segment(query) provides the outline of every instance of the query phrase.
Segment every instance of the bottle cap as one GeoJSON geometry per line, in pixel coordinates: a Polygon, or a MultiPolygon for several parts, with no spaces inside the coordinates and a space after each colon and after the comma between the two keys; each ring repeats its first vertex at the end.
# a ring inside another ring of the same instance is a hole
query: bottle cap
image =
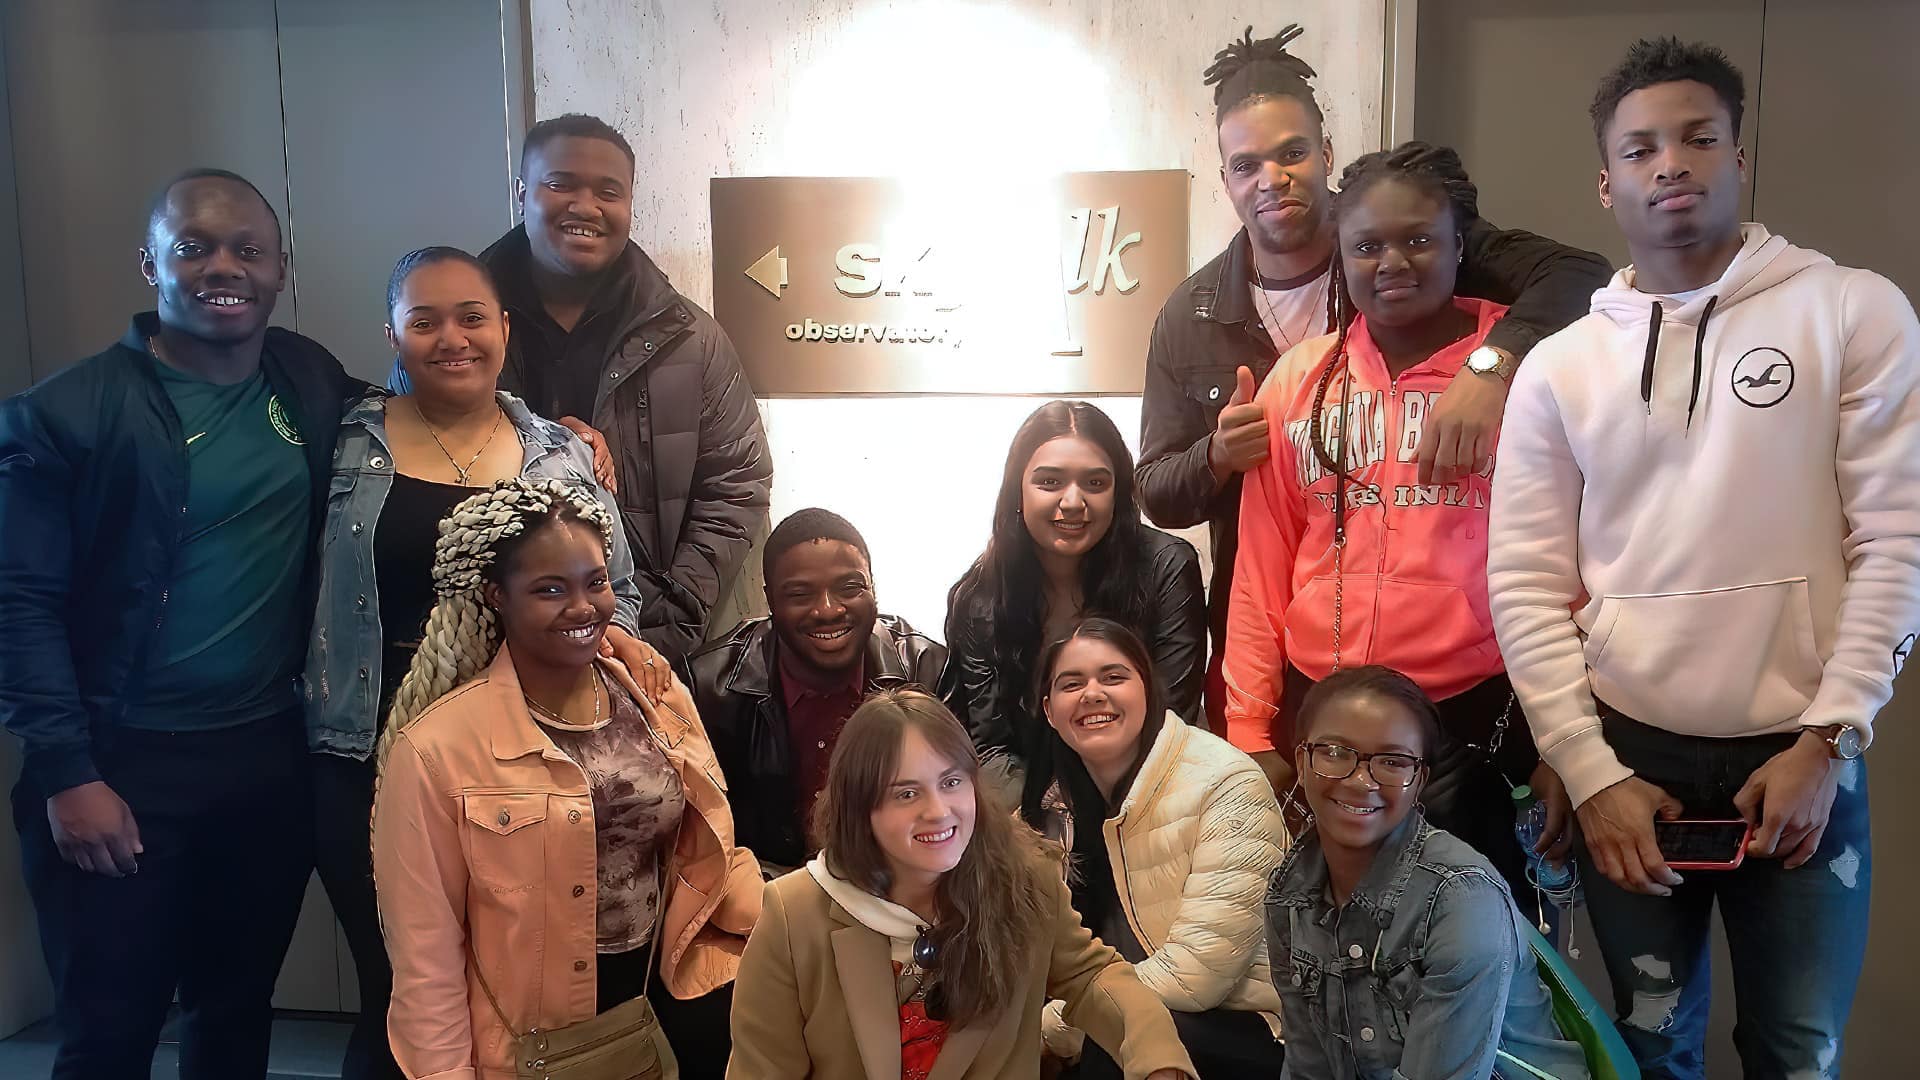
{"type": "Polygon", "coordinates": [[[1520,785],[1512,789],[1511,798],[1517,804],[1525,804],[1534,801],[1535,797],[1530,785],[1520,785]]]}

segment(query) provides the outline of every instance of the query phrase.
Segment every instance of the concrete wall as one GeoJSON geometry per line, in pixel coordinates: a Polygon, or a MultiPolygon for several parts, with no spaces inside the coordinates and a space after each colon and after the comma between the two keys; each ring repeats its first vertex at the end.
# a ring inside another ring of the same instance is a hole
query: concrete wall
{"type": "MultiPolygon", "coordinates": [[[[686,294],[706,306],[711,296],[709,177],[762,175],[896,175],[966,194],[969,178],[1091,170],[1182,168],[1193,173],[1190,246],[1195,267],[1215,256],[1238,227],[1221,187],[1210,90],[1200,80],[1215,51],[1251,23],[1260,37],[1298,21],[1309,31],[1293,48],[1314,66],[1339,161],[1379,147],[1383,0],[1295,0],[1275,6],[1207,0],[1184,4],[1077,0],[965,3],[954,0],[661,0],[643,6],[620,0],[531,0],[536,116],[584,110],[613,122],[633,144],[640,169],[632,234],[686,294]]],[[[947,589],[985,543],[994,487],[1012,431],[1041,399],[909,397],[766,400],[762,404],[776,458],[773,515],[822,504],[853,519],[872,546],[883,606],[940,637],[947,589]]],[[[1100,400],[1130,438],[1138,434],[1138,398],[1100,400]]]]}

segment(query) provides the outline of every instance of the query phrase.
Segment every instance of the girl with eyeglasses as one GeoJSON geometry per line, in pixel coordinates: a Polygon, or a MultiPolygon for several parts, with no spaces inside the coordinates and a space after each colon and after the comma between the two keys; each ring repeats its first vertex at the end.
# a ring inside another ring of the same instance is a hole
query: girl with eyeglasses
{"type": "Polygon", "coordinates": [[[1049,998],[1065,1001],[1065,1018],[1118,1056],[1130,1078],[1181,1080],[1196,1075],[1165,1007],[1115,951],[1091,936],[1070,904],[1056,853],[980,784],[980,760],[964,728],[939,700],[917,690],[888,690],[872,695],[850,718],[836,743],[813,823],[822,851],[805,867],[777,879],[765,889],[764,908],[742,958],[732,1016],[731,1080],[798,1078],[893,1080],[1037,1080],[1042,1066],[1040,1015],[1049,998]]]}
{"type": "Polygon", "coordinates": [[[1562,1038],[1525,936],[1521,915],[1489,861],[1458,838],[1431,826],[1419,808],[1429,777],[1429,755],[1439,739],[1440,712],[1413,680],[1386,667],[1343,668],[1306,693],[1299,712],[1300,743],[1293,758],[1313,822],[1274,874],[1264,903],[1271,970],[1282,1004],[1287,1076],[1305,1078],[1356,1077],[1360,1080],[1470,1078],[1575,1080],[1589,1075],[1580,1045],[1562,1038]]]}

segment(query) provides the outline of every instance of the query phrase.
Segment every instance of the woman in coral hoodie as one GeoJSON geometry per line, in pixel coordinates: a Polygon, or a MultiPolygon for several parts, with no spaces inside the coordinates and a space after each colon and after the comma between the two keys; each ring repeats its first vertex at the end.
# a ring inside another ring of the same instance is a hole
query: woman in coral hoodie
{"type": "Polygon", "coordinates": [[[1358,159],[1346,168],[1334,206],[1338,232],[1334,287],[1359,313],[1336,333],[1303,342],[1284,355],[1258,394],[1270,429],[1270,457],[1246,476],[1224,663],[1229,741],[1249,752],[1291,751],[1299,701],[1314,684],[1342,667],[1382,664],[1407,673],[1441,706],[1446,738],[1435,754],[1424,804],[1435,824],[1468,841],[1495,862],[1529,912],[1536,901],[1513,830],[1512,786],[1530,782],[1548,798],[1550,819],[1542,847],[1562,859],[1570,838],[1564,789],[1539,762],[1504,671],[1489,612],[1486,571],[1493,435],[1460,456],[1479,468],[1452,476],[1417,458],[1423,421],[1463,366],[1504,385],[1513,361],[1482,343],[1504,307],[1453,295],[1463,230],[1477,215],[1476,192],[1453,150],[1415,142],[1358,159]]]}

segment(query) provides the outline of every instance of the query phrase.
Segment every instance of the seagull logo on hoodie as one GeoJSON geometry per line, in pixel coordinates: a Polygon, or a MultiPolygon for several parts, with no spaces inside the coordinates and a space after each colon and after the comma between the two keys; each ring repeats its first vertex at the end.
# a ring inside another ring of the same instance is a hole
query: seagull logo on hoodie
{"type": "Polygon", "coordinates": [[[1750,350],[1741,357],[1734,368],[1731,381],[1733,391],[1742,402],[1754,408],[1770,408],[1786,398],[1794,386],[1794,367],[1790,358],[1781,350],[1770,347],[1759,347],[1750,350]]]}

